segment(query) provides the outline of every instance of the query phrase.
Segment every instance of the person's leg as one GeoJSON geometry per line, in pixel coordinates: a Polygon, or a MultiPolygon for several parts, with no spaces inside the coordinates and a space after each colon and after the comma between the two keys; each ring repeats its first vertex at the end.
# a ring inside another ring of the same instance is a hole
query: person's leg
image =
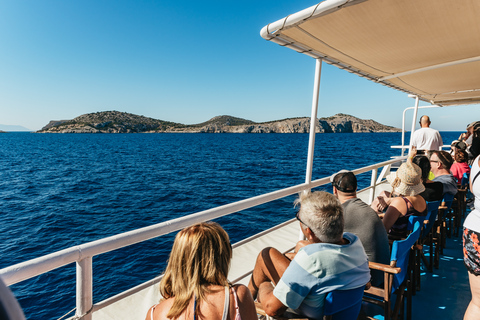
{"type": "Polygon", "coordinates": [[[261,283],[266,282],[272,282],[276,285],[289,265],[291,261],[284,255],[277,250],[273,248],[264,248],[260,253],[257,258],[255,266],[248,287],[251,292],[255,301],[256,297],[257,299],[258,289],[261,283]]]}
{"type": "Polygon", "coordinates": [[[464,320],[476,320],[480,319],[480,276],[476,276],[472,274],[469,271],[469,281],[472,295],[472,299],[470,303],[469,304],[464,316],[464,320]]]}

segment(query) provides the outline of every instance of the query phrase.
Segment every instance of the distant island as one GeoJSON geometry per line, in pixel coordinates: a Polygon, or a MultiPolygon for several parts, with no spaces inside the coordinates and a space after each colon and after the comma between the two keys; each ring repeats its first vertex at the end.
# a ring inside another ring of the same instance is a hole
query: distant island
{"type": "MultiPolygon", "coordinates": [[[[50,121],[47,125],[37,132],[42,133],[308,133],[310,126],[310,118],[292,118],[268,122],[258,123],[248,120],[225,115],[215,117],[208,121],[198,124],[188,125],[165,121],[118,111],[106,111],[82,115],[71,120],[64,120],[50,121]]],[[[402,130],[381,124],[373,120],[364,120],[353,116],[339,113],[331,117],[317,119],[316,133],[348,133],[371,132],[398,132],[402,130]]]]}

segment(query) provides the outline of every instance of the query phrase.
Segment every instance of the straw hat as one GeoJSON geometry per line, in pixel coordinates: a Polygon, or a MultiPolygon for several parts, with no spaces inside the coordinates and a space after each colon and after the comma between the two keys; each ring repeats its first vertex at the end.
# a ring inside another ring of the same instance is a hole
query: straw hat
{"type": "Polygon", "coordinates": [[[419,194],[425,190],[424,186],[421,179],[421,171],[420,167],[414,164],[409,161],[405,162],[407,163],[403,163],[397,171],[390,174],[386,177],[387,180],[393,188],[392,193],[395,192],[402,195],[407,196],[414,196],[419,194]]]}

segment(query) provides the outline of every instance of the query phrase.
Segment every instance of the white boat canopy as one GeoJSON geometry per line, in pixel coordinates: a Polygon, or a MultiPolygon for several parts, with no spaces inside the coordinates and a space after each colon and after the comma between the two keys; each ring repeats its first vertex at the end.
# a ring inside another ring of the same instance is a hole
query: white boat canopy
{"type": "Polygon", "coordinates": [[[308,55],[376,82],[416,96],[421,100],[441,106],[480,103],[480,0],[326,0],[316,5],[265,26],[261,31],[261,36],[266,39],[308,55]]]}

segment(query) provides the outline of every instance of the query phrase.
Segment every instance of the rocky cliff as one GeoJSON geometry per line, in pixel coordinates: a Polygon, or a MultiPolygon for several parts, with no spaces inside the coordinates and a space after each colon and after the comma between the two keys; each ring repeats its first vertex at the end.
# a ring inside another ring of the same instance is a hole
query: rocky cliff
{"type": "MultiPolygon", "coordinates": [[[[219,116],[201,124],[187,125],[165,121],[117,111],[108,111],[83,115],[71,120],[52,121],[38,132],[47,133],[136,133],[175,132],[204,133],[308,133],[310,126],[310,118],[296,118],[260,123],[229,116],[219,116]]],[[[316,129],[317,133],[388,132],[396,132],[401,130],[372,120],[365,120],[344,114],[338,114],[331,117],[317,119],[316,129]]]]}

